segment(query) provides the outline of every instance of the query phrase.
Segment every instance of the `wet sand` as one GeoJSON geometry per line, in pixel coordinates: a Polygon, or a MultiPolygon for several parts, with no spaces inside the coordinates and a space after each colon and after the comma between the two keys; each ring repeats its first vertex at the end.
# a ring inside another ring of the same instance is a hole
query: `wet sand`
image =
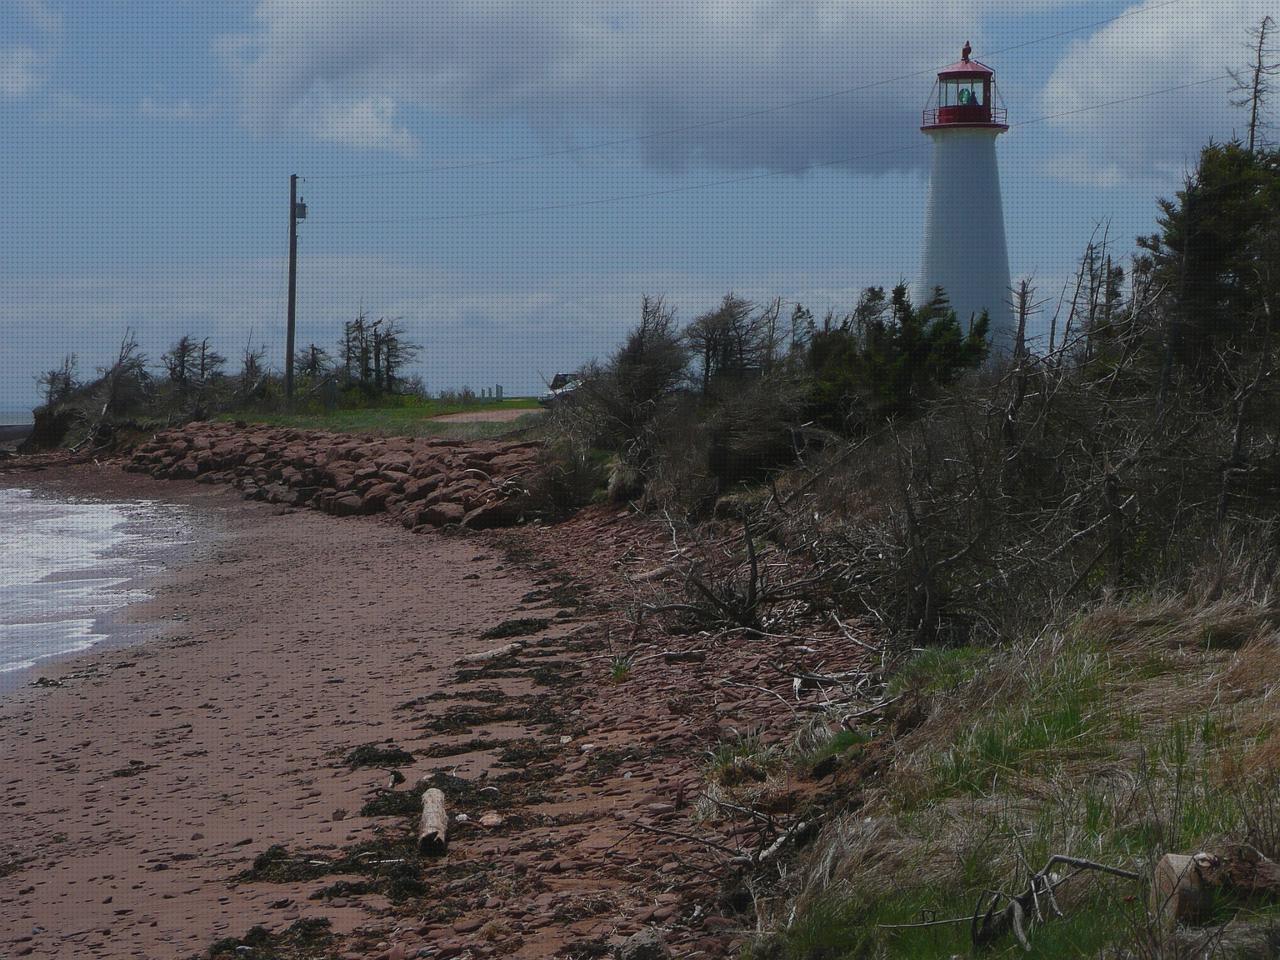
{"type": "MultiPolygon", "coordinates": [[[[210,548],[154,583],[155,600],[128,609],[127,620],[159,624],[164,636],[136,646],[96,650],[40,668],[62,686],[22,690],[0,699],[0,792],[7,814],[0,822],[0,955],[43,957],[171,957],[196,955],[217,937],[242,934],[257,922],[276,928],[307,912],[310,885],[228,886],[228,881],[271,844],[317,849],[350,844],[371,835],[372,822],[340,813],[357,810],[373,785],[386,783],[386,771],[345,769],[340,759],[355,746],[396,736],[413,750],[397,705],[434,690],[457,656],[490,647],[478,634],[517,612],[530,582],[482,545],[456,538],[415,536],[390,523],[345,520],[244,501],[231,488],[151,481],[107,467],[82,466],[9,481],[109,496],[159,497],[194,507],[217,532],[210,548]]],[[[358,904],[323,909],[339,933],[371,919],[358,904]]]]}

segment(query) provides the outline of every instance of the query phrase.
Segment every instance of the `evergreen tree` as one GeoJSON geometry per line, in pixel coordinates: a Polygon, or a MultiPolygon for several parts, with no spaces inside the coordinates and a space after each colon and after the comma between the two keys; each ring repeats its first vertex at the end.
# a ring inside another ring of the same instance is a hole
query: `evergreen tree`
{"type": "Polygon", "coordinates": [[[1276,284],[1277,222],[1280,218],[1280,152],[1249,150],[1239,142],[1205,146],[1197,166],[1173,199],[1160,199],[1159,234],[1138,239],[1141,246],[1150,252],[1153,274],[1166,293],[1166,369],[1178,364],[1205,375],[1212,366],[1215,351],[1228,346],[1244,347],[1276,333],[1276,284]]]}
{"type": "Polygon", "coordinates": [[[812,409],[815,417],[835,429],[857,431],[886,420],[915,414],[939,386],[952,382],[963,370],[977,367],[986,356],[989,318],[985,312],[967,331],[963,330],[950,303],[941,289],[922,308],[913,307],[904,284],[899,284],[887,298],[883,288],[867,288],[854,312],[839,323],[829,323],[813,335],[809,349],[809,368],[814,379],[812,409]]]}

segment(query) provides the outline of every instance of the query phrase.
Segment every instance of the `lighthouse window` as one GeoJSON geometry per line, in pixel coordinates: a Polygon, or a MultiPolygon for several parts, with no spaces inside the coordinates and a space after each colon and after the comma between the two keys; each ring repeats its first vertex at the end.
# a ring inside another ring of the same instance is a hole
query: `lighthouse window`
{"type": "Polygon", "coordinates": [[[942,84],[939,99],[939,106],[943,107],[954,106],[983,106],[983,84],[979,81],[968,82],[955,82],[942,84]]]}

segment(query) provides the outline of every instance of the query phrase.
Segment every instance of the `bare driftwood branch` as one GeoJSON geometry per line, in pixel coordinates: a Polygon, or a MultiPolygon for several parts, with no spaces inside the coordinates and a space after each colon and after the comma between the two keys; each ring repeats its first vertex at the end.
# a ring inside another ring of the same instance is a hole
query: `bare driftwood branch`
{"type": "Polygon", "coordinates": [[[979,898],[977,908],[970,915],[902,923],[875,925],[880,929],[911,929],[970,923],[972,937],[975,947],[987,946],[1007,932],[1013,932],[1024,950],[1031,952],[1030,938],[1027,929],[1028,910],[1035,910],[1032,919],[1039,923],[1047,922],[1038,906],[1039,897],[1044,896],[1051,904],[1056,916],[1062,917],[1054,892],[1060,886],[1084,871],[1094,871],[1130,880],[1142,879],[1138,873],[1092,861],[1064,855],[1053,855],[1041,870],[1032,875],[1028,889],[1016,897],[997,891],[984,891],[979,898]],[[1050,872],[1057,865],[1075,866],[1076,870],[1064,877],[1053,877],[1050,872]],[[1008,905],[997,914],[996,909],[1001,900],[1008,900],[1008,905]],[[989,899],[991,905],[984,911],[981,905],[989,899]]]}
{"type": "Polygon", "coordinates": [[[1031,876],[1026,890],[1015,896],[1000,892],[993,893],[986,912],[978,911],[971,918],[971,938],[975,948],[981,949],[993,943],[1007,933],[1012,932],[1026,951],[1030,952],[1031,948],[1026,927],[1029,911],[1035,910],[1034,921],[1044,922],[1039,907],[1040,896],[1051,897],[1055,888],[1065,882],[1068,877],[1054,878],[1051,872],[1057,865],[1076,867],[1075,875],[1083,871],[1092,871],[1133,881],[1141,880],[1141,875],[1136,872],[1077,857],[1055,854],[1049,858],[1045,866],[1031,876]],[[1002,910],[996,911],[1001,900],[1008,900],[1008,905],[1002,910]]]}

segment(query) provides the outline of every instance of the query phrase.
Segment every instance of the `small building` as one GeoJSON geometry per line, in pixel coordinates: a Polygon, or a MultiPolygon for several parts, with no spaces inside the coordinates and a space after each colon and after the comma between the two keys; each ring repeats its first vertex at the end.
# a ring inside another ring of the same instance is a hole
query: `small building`
{"type": "Polygon", "coordinates": [[[552,378],[547,392],[538,401],[543,406],[549,407],[570,394],[580,385],[580,376],[575,373],[566,374],[558,373],[552,378]]]}

